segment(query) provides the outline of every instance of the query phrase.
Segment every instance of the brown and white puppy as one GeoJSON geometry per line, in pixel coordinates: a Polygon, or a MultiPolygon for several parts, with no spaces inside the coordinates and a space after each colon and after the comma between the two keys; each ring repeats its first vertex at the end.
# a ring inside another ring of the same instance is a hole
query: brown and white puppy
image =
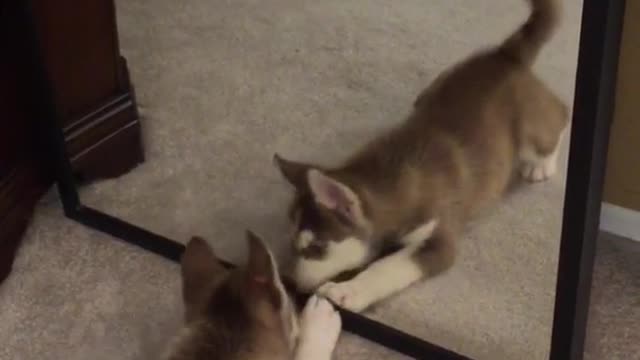
{"type": "Polygon", "coordinates": [[[182,258],[183,299],[185,306],[185,325],[170,348],[169,354],[164,358],[173,360],[330,360],[341,326],[340,316],[328,301],[315,296],[309,300],[299,319],[295,308],[284,288],[273,257],[264,243],[255,235],[248,233],[249,257],[246,267],[229,270],[221,264],[205,241],[197,237],[192,239],[187,246],[182,258]]]}
{"type": "Polygon", "coordinates": [[[528,20],[501,45],[477,54],[443,73],[416,99],[412,113],[404,123],[376,138],[340,166],[331,168],[286,160],[276,155],[275,160],[285,178],[296,188],[296,196],[289,213],[295,225],[293,277],[299,288],[306,291],[316,290],[344,308],[360,311],[423,278],[441,273],[451,266],[455,257],[455,240],[465,223],[480,209],[500,198],[517,173],[529,181],[543,181],[555,172],[559,144],[568,122],[568,109],[532,72],[531,67],[542,46],[551,36],[558,22],[559,10],[555,0],[530,0],[532,11],[528,20]],[[339,273],[367,267],[349,281],[331,282],[339,273]]]}

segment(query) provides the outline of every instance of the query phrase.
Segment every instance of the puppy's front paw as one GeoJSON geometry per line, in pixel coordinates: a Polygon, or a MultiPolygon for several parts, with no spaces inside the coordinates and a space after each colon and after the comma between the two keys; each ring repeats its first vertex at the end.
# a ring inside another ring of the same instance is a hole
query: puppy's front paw
{"type": "Polygon", "coordinates": [[[345,309],[355,312],[360,312],[367,308],[371,303],[371,298],[365,289],[361,287],[355,281],[346,281],[337,283],[333,282],[328,282],[320,287],[317,292],[321,295],[326,297],[335,304],[345,309]]]}
{"type": "Polygon", "coordinates": [[[301,329],[297,359],[312,359],[311,354],[316,358],[329,359],[338,339],[341,329],[341,319],[339,314],[329,301],[314,294],[308,301],[301,315],[301,329]]]}

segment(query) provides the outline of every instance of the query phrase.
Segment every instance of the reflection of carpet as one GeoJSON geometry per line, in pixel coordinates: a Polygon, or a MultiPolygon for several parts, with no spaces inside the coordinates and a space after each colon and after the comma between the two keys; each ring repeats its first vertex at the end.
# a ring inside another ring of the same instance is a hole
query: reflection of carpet
{"type": "MultiPolygon", "coordinates": [[[[327,163],[336,161],[380,129],[402,118],[419,90],[443,68],[481,46],[500,40],[526,17],[523,0],[462,1],[304,0],[193,0],[188,2],[119,0],[120,36],[144,113],[148,162],[122,178],[91,185],[82,194],[87,203],[181,241],[196,233],[207,237],[228,260],[239,260],[244,252],[243,228],[250,227],[265,235],[279,252],[284,248],[284,208],[288,189],[270,163],[274,151],[302,159],[317,159],[327,163]]],[[[63,219],[53,195],[41,205],[10,279],[0,290],[0,359],[150,359],[171,334],[180,316],[177,266],[63,219]]],[[[559,239],[563,176],[546,184],[531,186],[510,196],[503,205],[475,223],[468,236],[460,240],[461,256],[455,268],[446,275],[411,289],[372,310],[373,317],[480,359],[543,359],[548,350],[559,239]]],[[[640,314],[631,307],[640,287],[640,269],[607,242],[601,245],[590,341],[591,359],[630,359],[631,344],[640,344],[640,314]]],[[[569,0],[566,24],[541,57],[537,70],[560,95],[571,102],[577,50],[579,0],[569,0]]],[[[401,358],[347,334],[338,351],[338,359],[401,358]]]]}

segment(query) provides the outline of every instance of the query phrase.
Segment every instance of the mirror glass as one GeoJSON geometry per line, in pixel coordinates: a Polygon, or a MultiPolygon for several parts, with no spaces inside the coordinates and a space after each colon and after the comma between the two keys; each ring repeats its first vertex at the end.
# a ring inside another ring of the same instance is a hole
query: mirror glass
{"type": "Polygon", "coordinates": [[[192,235],[203,236],[221,257],[236,263],[245,259],[244,229],[252,229],[269,243],[284,271],[304,290],[318,290],[345,307],[462,354],[479,359],[545,359],[549,351],[567,161],[568,127],[573,99],[582,1],[563,1],[561,14],[543,8],[521,36],[513,35],[532,13],[524,0],[346,1],[279,0],[275,1],[166,1],[120,0],[116,2],[120,46],[127,61],[141,116],[145,161],[122,177],[91,183],[81,188],[83,203],[185,244],[192,235]]]}

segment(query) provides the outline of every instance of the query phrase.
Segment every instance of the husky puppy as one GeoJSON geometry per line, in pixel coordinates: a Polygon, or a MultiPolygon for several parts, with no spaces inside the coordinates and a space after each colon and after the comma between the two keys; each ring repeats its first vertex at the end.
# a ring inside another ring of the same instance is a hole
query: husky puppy
{"type": "Polygon", "coordinates": [[[196,237],[189,242],[181,260],[186,324],[171,346],[165,359],[172,360],[330,360],[341,328],[340,316],[327,300],[314,296],[308,302],[299,319],[295,308],[284,288],[273,257],[264,243],[255,235],[248,233],[249,259],[245,267],[229,270],[222,265],[204,240],[196,237]]]}
{"type": "Polygon", "coordinates": [[[317,291],[340,306],[353,311],[360,311],[421,279],[439,274],[452,266],[456,254],[455,241],[467,221],[481,209],[498,200],[518,173],[527,180],[534,182],[545,180],[554,174],[559,144],[568,122],[568,108],[533,74],[531,67],[541,48],[550,38],[559,20],[558,4],[553,0],[529,0],[532,10],[529,19],[500,45],[476,54],[444,72],[416,98],[412,112],[402,124],[374,139],[338,167],[328,167],[292,161],[275,155],[275,161],[284,177],[297,189],[289,214],[296,229],[293,241],[295,250],[292,273],[295,284],[303,291],[317,291]],[[332,281],[339,273],[365,268],[349,281],[332,281]]]}

